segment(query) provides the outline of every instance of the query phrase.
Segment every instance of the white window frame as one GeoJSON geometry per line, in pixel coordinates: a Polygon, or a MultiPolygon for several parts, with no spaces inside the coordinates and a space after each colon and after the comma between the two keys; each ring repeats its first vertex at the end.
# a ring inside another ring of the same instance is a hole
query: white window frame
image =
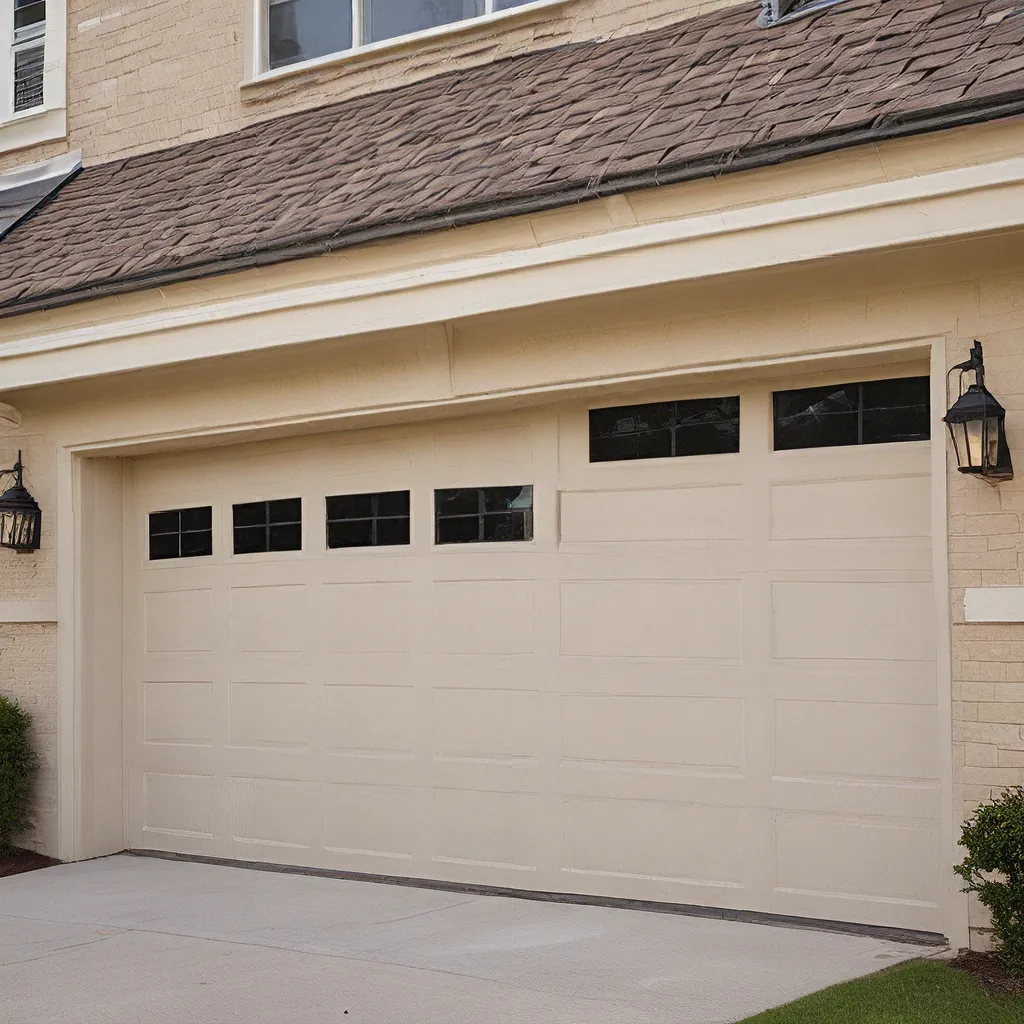
{"type": "Polygon", "coordinates": [[[67,0],[47,0],[45,27],[43,34],[16,42],[14,36],[13,0],[0,0],[0,78],[4,84],[0,88],[0,154],[45,142],[65,139],[67,131],[66,104],[66,48],[67,0]],[[14,112],[14,52],[37,46],[41,40],[44,47],[43,104],[20,112],[14,112]]]}
{"type": "MultiPolygon", "coordinates": [[[[273,70],[269,69],[269,8],[271,0],[250,0],[248,7],[249,34],[252,42],[247,60],[246,83],[256,83],[288,76],[313,68],[350,61],[364,55],[403,47],[418,41],[459,34],[490,24],[497,24],[511,19],[527,17],[547,8],[564,5],[572,0],[533,0],[521,6],[499,11],[494,9],[496,0],[485,0],[485,14],[376,42],[356,44],[350,49],[287,65],[273,70]]],[[[360,39],[362,32],[362,0],[352,0],[353,40],[360,39]]]]}

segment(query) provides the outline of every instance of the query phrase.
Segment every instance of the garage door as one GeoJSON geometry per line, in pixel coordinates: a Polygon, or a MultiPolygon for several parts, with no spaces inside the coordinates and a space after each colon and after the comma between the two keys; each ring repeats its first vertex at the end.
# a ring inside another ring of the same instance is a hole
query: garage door
{"type": "Polygon", "coordinates": [[[550,891],[665,901],[938,930],[939,761],[930,540],[927,381],[819,377],[629,395],[499,415],[138,459],[129,467],[130,514],[126,517],[125,754],[133,848],[550,891]]]}

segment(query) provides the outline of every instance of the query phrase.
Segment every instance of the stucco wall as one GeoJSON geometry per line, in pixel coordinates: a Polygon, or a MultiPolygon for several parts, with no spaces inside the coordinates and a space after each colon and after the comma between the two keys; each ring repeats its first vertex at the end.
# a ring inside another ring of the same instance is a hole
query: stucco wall
{"type": "Polygon", "coordinates": [[[103,0],[68,0],[68,92],[69,142],[0,155],[0,170],[81,147],[85,162],[94,163],[231,131],[257,120],[415,81],[432,75],[566,43],[640,32],[729,4],[737,0],[576,0],[441,38],[416,43],[259,86],[242,87],[250,28],[246,14],[252,0],[214,0],[204,3],[175,0],[130,0],[113,8],[103,0]]]}

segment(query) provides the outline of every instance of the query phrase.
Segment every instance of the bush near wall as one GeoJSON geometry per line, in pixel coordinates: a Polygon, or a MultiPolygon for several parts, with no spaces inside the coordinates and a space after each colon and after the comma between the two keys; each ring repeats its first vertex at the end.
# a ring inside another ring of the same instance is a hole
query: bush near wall
{"type": "Polygon", "coordinates": [[[1016,787],[1007,791],[1000,797],[980,807],[972,819],[963,826],[961,843],[968,851],[968,857],[955,870],[967,883],[964,891],[975,893],[981,902],[991,913],[998,954],[1010,973],[1024,979],[1024,787],[1016,787]]]}
{"type": "Polygon", "coordinates": [[[30,807],[32,791],[32,778],[40,763],[31,743],[31,717],[16,701],[0,695],[0,856],[9,856],[13,849],[14,838],[32,827],[30,807]]]}

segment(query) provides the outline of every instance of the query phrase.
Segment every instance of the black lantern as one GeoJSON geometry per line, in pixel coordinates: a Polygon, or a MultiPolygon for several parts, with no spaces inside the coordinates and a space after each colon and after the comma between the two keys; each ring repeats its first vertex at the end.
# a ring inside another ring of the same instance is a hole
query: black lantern
{"type": "Polygon", "coordinates": [[[41,530],[41,509],[28,490],[24,488],[22,454],[19,450],[17,463],[11,470],[0,470],[0,478],[6,475],[14,476],[14,484],[0,496],[0,547],[10,548],[21,552],[38,550],[40,546],[41,530]]]}
{"type": "Polygon", "coordinates": [[[960,395],[944,417],[951,434],[960,472],[978,475],[992,483],[1013,479],[1013,468],[1005,433],[1005,410],[986,388],[982,346],[975,341],[969,360],[953,367],[950,372],[960,370],[960,395]],[[969,371],[975,372],[975,382],[963,391],[963,374],[969,371]]]}

